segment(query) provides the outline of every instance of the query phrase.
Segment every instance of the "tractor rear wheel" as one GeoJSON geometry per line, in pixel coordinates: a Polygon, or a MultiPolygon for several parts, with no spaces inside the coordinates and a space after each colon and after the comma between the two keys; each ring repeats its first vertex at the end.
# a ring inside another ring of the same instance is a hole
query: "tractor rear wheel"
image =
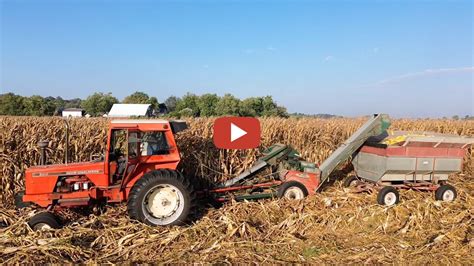
{"type": "Polygon", "coordinates": [[[50,212],[40,212],[31,217],[29,221],[28,222],[28,226],[35,231],[41,231],[46,230],[57,229],[61,228],[61,226],[59,220],[56,215],[50,212]]]}
{"type": "Polygon", "coordinates": [[[128,200],[128,212],[130,217],[137,220],[152,226],[179,225],[185,222],[191,209],[195,197],[193,188],[189,181],[178,172],[166,169],[162,170],[152,171],[146,174],[137,181],[132,188],[128,200]]]}
{"type": "Polygon", "coordinates": [[[308,191],[304,185],[296,181],[291,181],[289,182],[283,183],[279,188],[277,194],[279,198],[285,198],[291,200],[300,200],[304,198],[308,195],[308,191]]]}

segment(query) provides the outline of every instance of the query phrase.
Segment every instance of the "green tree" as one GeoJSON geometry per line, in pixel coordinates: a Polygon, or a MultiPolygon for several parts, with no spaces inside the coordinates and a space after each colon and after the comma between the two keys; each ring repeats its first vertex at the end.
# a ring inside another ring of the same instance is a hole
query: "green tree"
{"type": "Polygon", "coordinates": [[[47,96],[49,97],[44,98],[43,108],[42,109],[43,115],[50,116],[54,115],[55,111],[61,106],[58,106],[62,104],[61,101],[57,101],[57,99],[51,96],[47,96]]]}
{"type": "Polygon", "coordinates": [[[73,98],[75,99],[65,100],[65,103],[64,108],[80,108],[81,106],[81,102],[83,101],[79,98],[73,98]]]}
{"type": "Polygon", "coordinates": [[[121,102],[123,103],[130,104],[147,104],[149,100],[149,95],[143,92],[136,91],[130,95],[124,98],[125,99],[121,102]]]}
{"type": "Polygon", "coordinates": [[[55,107],[54,106],[54,110],[53,115],[61,115],[62,110],[66,108],[65,107],[68,101],[63,99],[63,98],[59,96],[55,98],[53,102],[55,107]]]}
{"type": "Polygon", "coordinates": [[[199,112],[200,116],[207,117],[216,115],[216,106],[219,100],[219,97],[215,94],[205,94],[200,96],[198,100],[198,104],[199,112]]]}
{"type": "Polygon", "coordinates": [[[218,115],[224,115],[239,116],[240,114],[240,100],[232,95],[230,94],[226,94],[217,102],[215,110],[217,116],[218,115]]]}
{"type": "Polygon", "coordinates": [[[271,96],[266,96],[262,98],[263,111],[261,115],[264,116],[275,116],[277,115],[276,110],[277,105],[276,104],[273,100],[271,96]]]}
{"type": "Polygon", "coordinates": [[[45,115],[46,111],[46,102],[44,98],[38,95],[34,95],[28,98],[25,98],[25,109],[27,113],[27,115],[34,116],[41,116],[45,115]]]}
{"type": "Polygon", "coordinates": [[[263,112],[259,115],[264,116],[271,116],[288,117],[288,112],[287,114],[286,108],[279,106],[275,103],[272,97],[273,96],[266,96],[262,98],[263,112]]]}
{"type": "Polygon", "coordinates": [[[7,93],[5,94],[1,94],[0,97],[0,115],[26,115],[27,113],[25,107],[25,98],[19,95],[17,95],[13,93],[7,93]]]}
{"type": "Polygon", "coordinates": [[[198,103],[199,101],[199,97],[196,95],[188,92],[185,96],[183,96],[181,100],[177,103],[176,107],[176,111],[180,111],[186,108],[188,108],[192,110],[192,113],[194,117],[199,116],[199,107],[198,103]]]}
{"type": "Polygon", "coordinates": [[[155,97],[150,97],[147,103],[150,104],[153,110],[157,110],[158,106],[159,108],[159,103],[157,98],[155,97]]]}
{"type": "Polygon", "coordinates": [[[151,97],[147,94],[143,92],[137,91],[124,98],[125,99],[121,102],[123,103],[130,104],[150,104],[152,109],[155,110],[158,108],[159,103],[157,98],[155,97],[151,97]]]}
{"type": "Polygon", "coordinates": [[[240,110],[240,115],[243,116],[252,116],[252,117],[261,115],[263,111],[263,107],[262,98],[260,97],[250,97],[252,98],[248,98],[244,99],[241,103],[240,110]]]}
{"type": "Polygon", "coordinates": [[[194,115],[194,113],[192,109],[190,108],[185,108],[183,109],[178,112],[180,118],[181,117],[193,117],[194,115]]]}
{"type": "Polygon", "coordinates": [[[118,103],[118,100],[110,93],[105,93],[107,94],[97,92],[87,97],[87,99],[83,101],[81,105],[83,109],[85,109],[86,113],[91,114],[89,115],[96,116],[101,115],[107,113],[111,108],[113,104],[118,103]]]}
{"type": "Polygon", "coordinates": [[[178,104],[181,100],[181,99],[175,96],[171,96],[167,98],[164,103],[165,103],[166,106],[169,113],[171,113],[175,111],[178,104]]]}

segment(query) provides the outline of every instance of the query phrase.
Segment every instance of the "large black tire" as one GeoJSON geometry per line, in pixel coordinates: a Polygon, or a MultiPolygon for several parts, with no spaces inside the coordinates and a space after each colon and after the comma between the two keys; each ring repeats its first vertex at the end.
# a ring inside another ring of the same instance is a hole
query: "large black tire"
{"type": "Polygon", "coordinates": [[[57,216],[50,212],[41,212],[37,214],[35,214],[28,222],[28,226],[35,231],[42,230],[57,229],[61,228],[61,225],[57,216]]]}
{"type": "Polygon", "coordinates": [[[359,180],[360,179],[356,176],[353,175],[349,176],[344,180],[343,185],[345,187],[354,187],[357,183],[359,180]]]}
{"type": "Polygon", "coordinates": [[[149,172],[139,179],[133,186],[128,199],[128,211],[130,218],[137,220],[152,226],[179,225],[185,223],[194,203],[195,195],[193,187],[187,178],[184,178],[180,172],[164,169],[149,172]]]}
{"type": "Polygon", "coordinates": [[[399,203],[399,194],[398,190],[391,186],[384,186],[379,192],[377,196],[377,202],[381,205],[390,206],[395,205],[399,203]]]}
{"type": "Polygon", "coordinates": [[[435,199],[437,200],[451,202],[449,201],[454,201],[457,196],[457,192],[455,188],[452,186],[448,184],[443,184],[445,185],[441,185],[435,192],[435,199]]]}
{"type": "Polygon", "coordinates": [[[308,193],[306,187],[302,184],[296,181],[291,181],[283,183],[278,189],[277,196],[280,198],[284,198],[292,200],[299,200],[304,198],[307,197],[308,193]]]}

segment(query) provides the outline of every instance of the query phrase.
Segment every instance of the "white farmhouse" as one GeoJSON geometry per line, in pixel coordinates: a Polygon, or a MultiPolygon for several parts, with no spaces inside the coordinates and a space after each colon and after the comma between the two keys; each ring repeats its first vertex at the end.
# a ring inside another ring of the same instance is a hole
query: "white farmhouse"
{"type": "Polygon", "coordinates": [[[82,117],[84,110],[80,108],[67,108],[62,111],[62,117],[82,117]]]}
{"type": "Polygon", "coordinates": [[[114,104],[108,114],[108,117],[148,117],[152,115],[152,111],[151,104],[114,104]]]}

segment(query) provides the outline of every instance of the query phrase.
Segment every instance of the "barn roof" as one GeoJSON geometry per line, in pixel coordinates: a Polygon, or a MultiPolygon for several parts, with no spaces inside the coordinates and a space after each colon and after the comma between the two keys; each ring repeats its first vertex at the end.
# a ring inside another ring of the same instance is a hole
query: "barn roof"
{"type": "Polygon", "coordinates": [[[85,110],[81,108],[66,108],[61,111],[81,111],[81,112],[85,110]]]}
{"type": "Polygon", "coordinates": [[[152,106],[149,104],[114,104],[108,114],[109,117],[120,117],[139,116],[146,116],[150,106],[152,106]]]}

